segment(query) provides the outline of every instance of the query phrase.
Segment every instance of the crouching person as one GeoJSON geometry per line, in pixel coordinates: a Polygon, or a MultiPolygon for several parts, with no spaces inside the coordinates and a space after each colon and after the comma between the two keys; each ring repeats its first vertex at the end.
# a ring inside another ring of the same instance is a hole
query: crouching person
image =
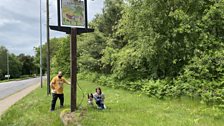
{"type": "Polygon", "coordinates": [[[93,96],[99,109],[105,109],[106,107],[104,103],[105,96],[102,92],[100,87],[97,87],[96,89],[96,93],[93,94],[93,96]]]}

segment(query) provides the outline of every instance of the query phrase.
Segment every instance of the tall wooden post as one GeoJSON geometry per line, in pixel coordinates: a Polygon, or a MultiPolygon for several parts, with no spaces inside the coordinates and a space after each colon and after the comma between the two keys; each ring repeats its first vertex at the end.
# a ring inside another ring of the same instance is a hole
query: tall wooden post
{"type": "Polygon", "coordinates": [[[70,105],[71,109],[71,112],[74,112],[76,110],[77,96],[77,29],[75,28],[71,28],[71,34],[70,49],[71,63],[70,61],[71,65],[71,76],[70,74],[71,78],[71,107],[70,105]]]}
{"type": "Polygon", "coordinates": [[[46,18],[47,28],[46,30],[47,34],[47,93],[49,96],[50,92],[50,40],[49,25],[49,0],[47,0],[46,3],[46,12],[47,12],[46,16],[47,20],[46,18]]]}
{"type": "Polygon", "coordinates": [[[42,0],[40,0],[40,81],[41,89],[43,87],[43,83],[42,70],[42,7],[41,3],[42,5],[42,0]]]}

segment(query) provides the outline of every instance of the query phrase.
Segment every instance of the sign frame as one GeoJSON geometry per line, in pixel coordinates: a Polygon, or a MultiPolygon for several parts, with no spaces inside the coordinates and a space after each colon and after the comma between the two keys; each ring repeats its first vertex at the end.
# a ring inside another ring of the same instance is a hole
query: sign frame
{"type": "MultiPolygon", "coordinates": [[[[66,14],[66,18],[63,12],[63,1],[66,1],[64,0],[59,0],[60,2],[58,6],[60,7],[58,14],[59,12],[60,14],[60,18],[58,17],[59,18],[58,21],[60,21],[60,26],[64,27],[77,28],[87,28],[88,26],[87,11],[87,3],[86,1],[88,0],[77,0],[78,3],[80,1],[83,2],[83,5],[74,5],[75,3],[70,4],[70,9],[72,5],[73,6],[80,6],[84,7],[82,9],[84,10],[81,10],[83,15],[82,17],[80,16],[78,16],[66,14]],[[84,24],[82,25],[72,25],[72,23],[76,22],[73,18],[80,18],[78,19],[83,21],[80,21],[84,24]],[[72,19],[75,21],[73,21],[69,24],[64,24],[64,21],[65,17],[68,21],[69,17],[71,21],[72,19]]],[[[74,11],[76,8],[73,10],[73,14],[75,11],[74,11]]],[[[73,1],[71,0],[66,0],[69,1],[73,1]]]]}

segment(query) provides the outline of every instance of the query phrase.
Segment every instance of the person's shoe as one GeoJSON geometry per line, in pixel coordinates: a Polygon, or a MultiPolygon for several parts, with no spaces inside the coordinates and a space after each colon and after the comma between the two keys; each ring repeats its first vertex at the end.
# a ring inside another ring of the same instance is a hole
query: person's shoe
{"type": "Polygon", "coordinates": [[[103,110],[105,108],[101,107],[98,107],[99,110],[103,110]]]}
{"type": "Polygon", "coordinates": [[[50,112],[54,112],[54,110],[50,110],[50,112]]]}
{"type": "Polygon", "coordinates": [[[106,109],[106,106],[104,104],[104,109],[106,109]]]}

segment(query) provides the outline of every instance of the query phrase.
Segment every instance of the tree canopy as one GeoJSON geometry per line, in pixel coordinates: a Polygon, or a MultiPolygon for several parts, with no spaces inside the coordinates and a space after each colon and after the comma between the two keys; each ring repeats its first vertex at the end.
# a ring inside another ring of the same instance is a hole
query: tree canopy
{"type": "Polygon", "coordinates": [[[4,46],[0,46],[0,80],[5,79],[5,75],[7,75],[7,63],[9,66],[9,70],[10,78],[18,78],[22,76],[23,75],[30,75],[37,74],[39,73],[39,69],[36,64],[35,66],[34,59],[34,57],[29,55],[21,54],[17,56],[14,54],[9,52],[4,46]],[[7,54],[8,56],[8,64],[7,61],[7,54]]]}

